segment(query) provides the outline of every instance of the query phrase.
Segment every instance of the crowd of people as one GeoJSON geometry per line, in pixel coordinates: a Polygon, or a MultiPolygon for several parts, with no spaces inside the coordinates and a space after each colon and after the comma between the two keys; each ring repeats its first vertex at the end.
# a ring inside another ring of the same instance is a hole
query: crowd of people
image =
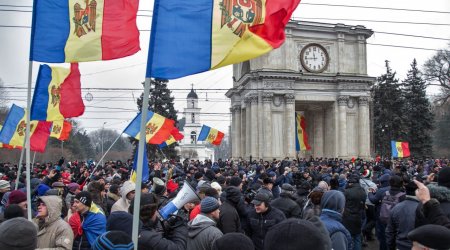
{"type": "Polygon", "coordinates": [[[92,162],[73,161],[68,163],[62,158],[56,163],[33,163],[31,174],[31,208],[27,204],[26,173],[13,164],[0,163],[0,249],[135,249],[132,241],[134,201],[136,191],[140,192],[138,249],[219,250],[224,249],[243,250],[308,249],[321,250],[360,250],[376,239],[380,250],[407,249],[450,249],[450,159],[377,159],[373,160],[317,158],[248,161],[241,159],[212,162],[194,160],[154,162],[149,163],[149,179],[141,184],[141,190],[137,190],[134,182],[130,180],[133,162],[109,161],[102,166],[97,166],[92,162]],[[168,217],[161,216],[160,210],[174,205],[170,202],[179,195],[185,184],[195,191],[195,199],[190,200],[168,217]],[[30,210],[32,218],[27,217],[30,210]]]}

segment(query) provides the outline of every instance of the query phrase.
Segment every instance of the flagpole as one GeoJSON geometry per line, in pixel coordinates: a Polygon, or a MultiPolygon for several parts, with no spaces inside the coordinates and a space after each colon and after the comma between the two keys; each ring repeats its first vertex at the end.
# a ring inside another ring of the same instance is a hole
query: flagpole
{"type": "Polygon", "coordinates": [[[26,161],[26,187],[27,193],[26,191],[27,203],[27,217],[29,221],[32,221],[31,208],[31,195],[30,174],[31,174],[30,167],[31,160],[30,149],[30,124],[31,102],[31,91],[32,77],[32,73],[33,61],[31,60],[29,61],[28,78],[27,98],[26,121],[26,132],[25,139],[26,161]]]}
{"type": "Polygon", "coordinates": [[[121,136],[123,133],[124,132],[120,133],[116,139],[115,139],[111,145],[107,150],[102,156],[99,161],[98,161],[91,174],[89,177],[89,181],[90,180],[98,167],[100,163],[112,148],[115,144],[121,137],[121,136]]]}
{"type": "Polygon", "coordinates": [[[34,166],[35,161],[36,151],[33,152],[33,156],[32,165],[30,166],[34,166]]]}
{"type": "Polygon", "coordinates": [[[24,149],[26,148],[22,147],[20,158],[19,162],[17,175],[15,185],[15,190],[17,190],[18,189],[19,179],[22,169],[22,165],[24,153],[25,152],[24,149]]]}
{"type": "Polygon", "coordinates": [[[144,152],[144,148],[146,141],[145,124],[146,126],[148,111],[148,104],[149,100],[150,84],[151,78],[147,77],[144,84],[144,91],[141,112],[140,137],[139,141],[136,173],[135,192],[134,205],[133,214],[132,235],[132,239],[134,243],[134,249],[138,250],[138,240],[140,215],[140,209],[141,189],[142,179],[144,152]]]}

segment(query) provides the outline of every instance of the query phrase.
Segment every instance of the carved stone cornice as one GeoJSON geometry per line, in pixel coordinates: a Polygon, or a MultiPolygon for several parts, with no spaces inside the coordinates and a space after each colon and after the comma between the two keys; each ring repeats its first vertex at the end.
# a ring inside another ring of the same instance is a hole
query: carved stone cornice
{"type": "Polygon", "coordinates": [[[274,95],[273,93],[262,93],[262,102],[264,103],[268,103],[272,102],[272,99],[274,95]]]}
{"type": "Polygon", "coordinates": [[[295,103],[295,95],[293,94],[285,94],[285,100],[287,104],[291,104],[295,103]]]}
{"type": "Polygon", "coordinates": [[[346,106],[348,102],[349,98],[349,96],[339,96],[338,99],[338,105],[341,106],[346,106]]]}
{"type": "Polygon", "coordinates": [[[362,96],[358,98],[358,102],[359,106],[364,106],[368,105],[369,99],[370,98],[362,96]]]}
{"type": "Polygon", "coordinates": [[[257,103],[258,103],[258,96],[256,95],[252,96],[250,96],[250,103],[254,104],[257,103]]]}

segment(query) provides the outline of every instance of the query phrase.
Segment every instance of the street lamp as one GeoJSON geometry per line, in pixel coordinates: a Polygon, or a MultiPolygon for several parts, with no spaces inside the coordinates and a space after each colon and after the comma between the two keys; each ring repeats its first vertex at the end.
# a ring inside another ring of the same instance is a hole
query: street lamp
{"type": "MultiPolygon", "coordinates": [[[[107,122],[104,122],[102,126],[101,137],[101,156],[103,159],[104,150],[103,146],[104,142],[104,127],[107,122]]],[[[102,158],[101,164],[103,167],[103,160],[102,158]]]]}

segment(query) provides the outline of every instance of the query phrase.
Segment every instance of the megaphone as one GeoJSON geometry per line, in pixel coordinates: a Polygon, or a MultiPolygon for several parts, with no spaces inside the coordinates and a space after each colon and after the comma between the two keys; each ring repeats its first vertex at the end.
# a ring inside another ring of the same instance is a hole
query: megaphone
{"type": "Polygon", "coordinates": [[[179,209],[183,207],[186,203],[195,201],[200,199],[193,189],[186,180],[183,186],[175,198],[166,205],[161,209],[159,210],[159,214],[162,218],[164,220],[168,219],[170,215],[179,209]]]}
{"type": "Polygon", "coordinates": [[[164,181],[157,177],[153,177],[152,182],[153,182],[152,189],[155,190],[156,186],[165,186],[165,182],[164,181]]]}

